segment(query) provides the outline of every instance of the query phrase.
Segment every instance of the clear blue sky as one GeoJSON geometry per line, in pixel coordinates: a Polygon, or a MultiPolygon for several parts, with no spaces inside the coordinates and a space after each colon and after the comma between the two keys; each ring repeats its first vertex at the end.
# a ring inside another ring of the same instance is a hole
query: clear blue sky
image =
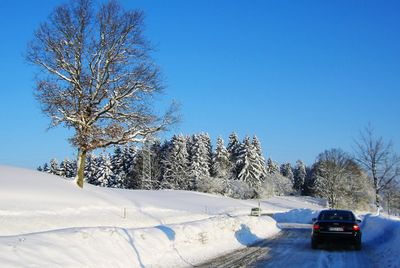
{"type": "MultiPolygon", "coordinates": [[[[337,146],[351,153],[353,141],[364,126],[371,122],[379,135],[394,142],[399,153],[400,142],[400,1],[294,1],[271,1],[193,0],[189,1],[123,0],[124,8],[139,8],[144,10],[146,15],[146,35],[158,49],[153,56],[162,69],[167,87],[163,100],[176,99],[182,104],[183,121],[172,132],[189,134],[205,131],[215,140],[220,134],[227,141],[229,134],[235,129],[242,139],[245,134],[256,134],[261,140],[266,157],[271,157],[278,162],[302,160],[311,165],[319,152],[337,146]]],[[[41,114],[38,104],[33,97],[33,85],[34,69],[25,63],[23,53],[36,28],[61,1],[57,0],[23,1],[0,1],[0,101],[0,163],[33,168],[54,157],[60,160],[67,156],[74,157],[76,151],[66,142],[71,133],[62,128],[45,131],[50,121],[41,114]]]]}

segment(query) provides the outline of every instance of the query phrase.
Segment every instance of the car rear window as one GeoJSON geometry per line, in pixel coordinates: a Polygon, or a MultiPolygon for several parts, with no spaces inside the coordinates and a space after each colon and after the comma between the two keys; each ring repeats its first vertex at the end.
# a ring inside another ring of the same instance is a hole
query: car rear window
{"type": "Polygon", "coordinates": [[[322,211],[319,216],[319,220],[339,220],[350,221],[354,221],[354,216],[352,212],[346,211],[322,211]]]}

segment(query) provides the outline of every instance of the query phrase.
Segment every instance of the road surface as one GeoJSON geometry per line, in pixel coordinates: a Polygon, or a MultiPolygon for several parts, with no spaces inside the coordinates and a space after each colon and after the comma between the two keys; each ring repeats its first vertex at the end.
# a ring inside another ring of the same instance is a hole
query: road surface
{"type": "Polygon", "coordinates": [[[277,267],[281,268],[302,267],[318,268],[327,267],[341,268],[350,267],[361,267],[365,268],[372,267],[376,267],[370,259],[368,253],[370,249],[364,245],[363,249],[359,251],[354,250],[350,247],[348,248],[336,245],[325,245],[321,248],[316,250],[311,249],[310,242],[311,225],[297,224],[281,224],[282,231],[279,234],[271,239],[260,242],[256,245],[239,250],[201,265],[198,267],[277,267]]]}

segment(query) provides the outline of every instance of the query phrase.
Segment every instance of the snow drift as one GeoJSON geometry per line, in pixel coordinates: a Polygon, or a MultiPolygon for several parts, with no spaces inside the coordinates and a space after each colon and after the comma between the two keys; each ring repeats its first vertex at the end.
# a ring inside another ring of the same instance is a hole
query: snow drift
{"type": "Polygon", "coordinates": [[[376,260],[375,265],[381,267],[399,267],[400,263],[399,259],[400,253],[400,219],[396,218],[387,218],[383,216],[378,216],[366,215],[363,220],[362,226],[363,234],[363,241],[364,245],[373,255],[373,259],[376,260]]]}

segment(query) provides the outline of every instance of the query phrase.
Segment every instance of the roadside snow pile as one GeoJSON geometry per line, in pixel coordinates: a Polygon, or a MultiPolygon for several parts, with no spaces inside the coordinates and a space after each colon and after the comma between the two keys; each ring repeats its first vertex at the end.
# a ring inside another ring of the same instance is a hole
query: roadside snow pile
{"type": "Polygon", "coordinates": [[[64,180],[52,175],[23,169],[0,166],[0,262],[2,267],[180,267],[194,265],[234,250],[251,245],[258,240],[272,236],[279,231],[274,220],[268,216],[249,217],[250,208],[257,206],[257,202],[238,200],[207,194],[179,191],[135,191],[103,188],[86,185],[84,189],[77,188],[72,181],[64,180]]]}
{"type": "Polygon", "coordinates": [[[375,255],[373,259],[380,261],[374,264],[378,267],[400,267],[400,219],[392,219],[386,218],[382,216],[376,216],[366,215],[364,218],[362,227],[363,233],[363,244],[369,248],[373,250],[370,251],[375,255]]]}
{"type": "Polygon", "coordinates": [[[297,223],[310,224],[312,223],[312,219],[317,217],[319,212],[319,211],[308,209],[295,209],[287,212],[279,213],[274,213],[273,218],[279,223],[297,223]]]}
{"type": "Polygon", "coordinates": [[[0,237],[0,262],[7,267],[139,267],[179,267],[192,266],[233,250],[253,244],[259,240],[275,234],[279,230],[275,227],[275,223],[270,217],[262,217],[258,218],[244,216],[235,218],[223,217],[173,225],[161,225],[149,228],[130,229],[114,227],[73,228],[16,236],[0,237]]]}

